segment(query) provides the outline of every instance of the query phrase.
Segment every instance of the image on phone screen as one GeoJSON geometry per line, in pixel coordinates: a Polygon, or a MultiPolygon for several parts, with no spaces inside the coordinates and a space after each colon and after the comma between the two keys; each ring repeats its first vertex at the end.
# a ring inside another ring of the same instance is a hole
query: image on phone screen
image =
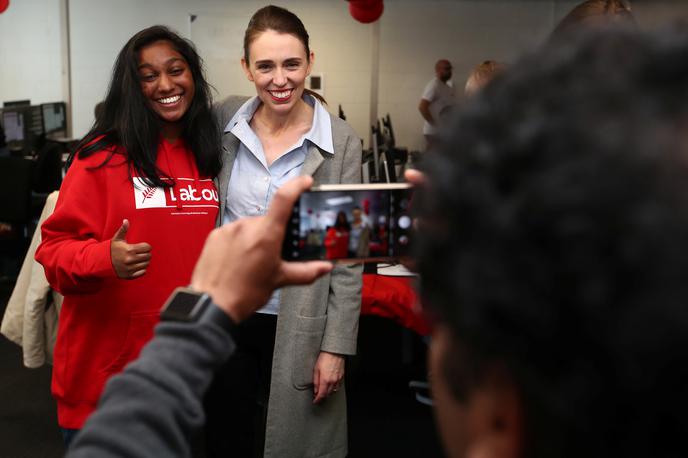
{"type": "Polygon", "coordinates": [[[283,249],[283,258],[291,260],[392,260],[407,256],[410,252],[412,233],[412,222],[410,214],[412,188],[406,184],[370,184],[366,185],[324,185],[303,193],[294,207],[286,233],[283,249]]]}

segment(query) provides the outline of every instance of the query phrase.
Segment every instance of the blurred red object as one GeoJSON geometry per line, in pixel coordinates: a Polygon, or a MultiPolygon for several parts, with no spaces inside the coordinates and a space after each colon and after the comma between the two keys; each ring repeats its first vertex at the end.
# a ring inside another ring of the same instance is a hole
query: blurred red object
{"type": "Polygon", "coordinates": [[[349,10],[352,17],[362,23],[370,23],[379,19],[383,13],[384,7],[383,0],[349,0],[349,10]]]}
{"type": "Polygon", "coordinates": [[[363,280],[361,314],[366,315],[374,315],[390,319],[403,326],[423,336],[430,334],[430,325],[419,312],[419,308],[417,304],[417,296],[413,288],[413,278],[407,277],[393,277],[370,274],[363,274],[363,280]]]}
{"type": "Polygon", "coordinates": [[[0,0],[0,14],[2,14],[9,6],[9,0],[0,0]]]}

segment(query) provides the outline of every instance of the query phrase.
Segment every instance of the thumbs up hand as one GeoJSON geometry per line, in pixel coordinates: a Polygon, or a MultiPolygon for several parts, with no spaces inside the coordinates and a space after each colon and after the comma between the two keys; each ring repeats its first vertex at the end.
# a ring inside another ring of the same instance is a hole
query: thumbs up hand
{"type": "Polygon", "coordinates": [[[111,258],[113,267],[118,277],[124,279],[134,279],[144,275],[151,258],[151,246],[147,243],[128,244],[126,240],[126,235],[129,228],[129,221],[124,219],[121,226],[116,232],[112,238],[110,247],[111,251],[111,258]]]}

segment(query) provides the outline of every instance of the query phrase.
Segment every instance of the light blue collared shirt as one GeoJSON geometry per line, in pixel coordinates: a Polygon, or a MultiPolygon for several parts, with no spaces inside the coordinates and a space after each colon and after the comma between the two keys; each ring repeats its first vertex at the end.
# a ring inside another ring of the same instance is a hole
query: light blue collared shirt
{"type": "MultiPolygon", "coordinates": [[[[256,110],[262,102],[257,96],[250,99],[242,105],[227,125],[224,131],[233,133],[240,141],[227,189],[226,210],[223,223],[228,223],[247,216],[257,216],[265,214],[268,206],[278,188],[290,179],[299,175],[308,152],[310,142],[329,154],[334,154],[330,115],[320,102],[312,96],[304,95],[304,100],[314,108],[312,128],[268,166],[261,142],[249,124],[256,110]]],[[[277,289],[268,302],[258,313],[278,314],[280,293],[277,289]]]]}

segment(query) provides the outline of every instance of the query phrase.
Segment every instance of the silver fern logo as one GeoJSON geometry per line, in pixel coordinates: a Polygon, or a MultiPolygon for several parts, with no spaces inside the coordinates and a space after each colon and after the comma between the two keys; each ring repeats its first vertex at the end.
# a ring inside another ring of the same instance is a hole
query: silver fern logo
{"type": "Polygon", "coordinates": [[[167,207],[167,201],[164,190],[162,188],[152,187],[147,184],[139,177],[133,177],[134,193],[135,201],[137,209],[146,208],[162,208],[167,207]]]}
{"type": "Polygon", "coordinates": [[[144,203],[146,199],[151,198],[155,193],[157,189],[158,188],[152,187],[150,187],[148,188],[142,192],[143,197],[142,204],[144,203]]]}

